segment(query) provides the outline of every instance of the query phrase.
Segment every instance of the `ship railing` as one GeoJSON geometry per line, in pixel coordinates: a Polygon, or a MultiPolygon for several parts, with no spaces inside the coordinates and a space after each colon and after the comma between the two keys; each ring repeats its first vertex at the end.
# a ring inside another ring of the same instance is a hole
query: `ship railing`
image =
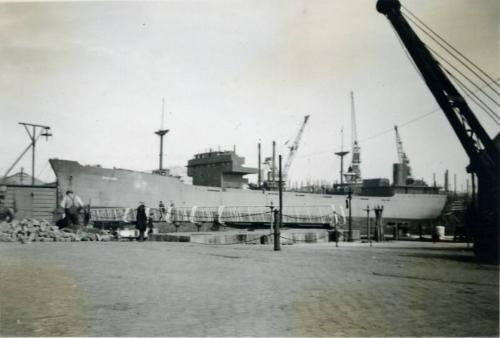
{"type": "MultiPolygon", "coordinates": [[[[201,207],[194,206],[190,207],[168,207],[163,211],[158,208],[146,208],[146,214],[155,221],[163,221],[171,223],[207,223],[216,221],[220,223],[268,223],[272,221],[271,208],[264,206],[229,206],[201,207]]],[[[328,206],[283,206],[283,224],[335,224],[346,223],[345,211],[341,205],[332,205],[328,206]]],[[[136,218],[136,208],[91,208],[91,220],[98,221],[134,222],[136,218]]]]}

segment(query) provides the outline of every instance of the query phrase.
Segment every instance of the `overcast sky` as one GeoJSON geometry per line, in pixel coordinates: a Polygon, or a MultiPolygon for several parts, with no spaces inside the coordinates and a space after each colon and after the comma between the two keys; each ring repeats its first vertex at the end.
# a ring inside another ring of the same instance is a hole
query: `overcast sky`
{"type": "MultiPolygon", "coordinates": [[[[361,168],[363,177],[392,177],[392,165],[397,159],[393,126],[410,121],[437,108],[436,102],[404,53],[387,19],[375,10],[375,1],[296,1],[292,0],[238,1],[200,1],[126,2],[0,3],[0,154],[0,175],[4,173],[30,141],[18,121],[51,125],[54,136],[49,142],[40,141],[37,148],[37,176],[44,180],[54,179],[46,160],[53,158],[77,160],[81,163],[141,170],[155,169],[158,165],[159,139],[153,132],[160,127],[163,96],[166,104],[165,127],[171,129],[165,144],[165,164],[185,166],[193,154],[212,148],[231,149],[234,144],[249,166],[257,166],[257,142],[261,140],[265,157],[270,155],[272,139],[276,140],[283,156],[289,153],[283,143],[294,138],[305,114],[311,115],[289,175],[291,180],[338,180],[339,160],[332,154],[340,149],[340,129],[344,127],[345,148],[350,146],[350,90],[354,91],[362,163],[361,168]]],[[[495,78],[500,76],[500,2],[495,0],[409,0],[402,3],[495,78]]],[[[434,171],[440,184],[445,168],[458,175],[458,188],[465,183],[466,155],[442,112],[438,112],[401,127],[400,132],[415,175],[431,182],[434,171]]],[[[471,105],[492,138],[500,129],[483,113],[471,105]]],[[[31,171],[29,155],[16,167],[31,171]]]]}

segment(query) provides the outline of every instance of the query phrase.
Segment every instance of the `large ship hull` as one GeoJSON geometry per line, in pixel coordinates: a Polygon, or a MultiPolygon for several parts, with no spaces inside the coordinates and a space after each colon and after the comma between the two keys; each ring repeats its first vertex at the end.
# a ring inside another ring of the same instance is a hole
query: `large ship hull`
{"type": "MultiPolygon", "coordinates": [[[[172,204],[178,207],[216,208],[220,206],[246,208],[257,207],[278,206],[279,200],[278,191],[267,191],[196,186],[185,184],[175,177],[163,176],[123,169],[109,169],[96,166],[83,166],[74,161],[51,159],[50,163],[56,176],[59,188],[58,192],[61,198],[66,190],[73,190],[85,203],[89,203],[92,207],[125,208],[135,208],[141,200],[148,206],[157,207],[160,200],[167,206],[172,204]]],[[[397,193],[392,196],[352,196],[351,213],[354,219],[364,219],[366,215],[366,207],[384,206],[383,216],[385,220],[404,221],[422,221],[434,219],[440,215],[446,202],[446,195],[438,194],[403,194],[397,193]]],[[[346,215],[346,195],[339,195],[308,193],[284,192],[283,197],[284,208],[300,208],[311,207],[308,212],[328,208],[335,211],[342,216],[346,215]]]]}

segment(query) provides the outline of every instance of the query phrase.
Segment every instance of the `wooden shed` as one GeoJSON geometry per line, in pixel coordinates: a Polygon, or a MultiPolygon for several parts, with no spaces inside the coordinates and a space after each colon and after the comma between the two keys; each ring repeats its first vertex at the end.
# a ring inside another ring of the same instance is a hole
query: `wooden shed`
{"type": "Polygon", "coordinates": [[[57,189],[55,185],[4,185],[2,193],[6,206],[13,209],[16,214],[15,218],[18,219],[27,218],[44,219],[48,221],[54,221],[54,217],[57,206],[57,189]]]}

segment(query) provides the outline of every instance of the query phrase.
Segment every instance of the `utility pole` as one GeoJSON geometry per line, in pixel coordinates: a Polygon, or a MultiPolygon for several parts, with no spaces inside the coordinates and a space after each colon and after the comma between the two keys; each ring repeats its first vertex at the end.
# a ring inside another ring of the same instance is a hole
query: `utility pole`
{"type": "Polygon", "coordinates": [[[34,124],[29,123],[19,122],[19,124],[24,126],[25,129],[28,134],[31,141],[30,145],[26,148],[24,152],[18,157],[14,163],[9,169],[4,176],[7,176],[10,171],[19,161],[29,149],[31,146],[32,150],[32,185],[35,185],[35,155],[36,143],[40,136],[45,136],[48,141],[48,137],[52,136],[51,131],[49,126],[34,124]],[[31,132],[30,130],[28,127],[31,127],[31,132]],[[40,130],[38,133],[38,128],[40,130]]]}

